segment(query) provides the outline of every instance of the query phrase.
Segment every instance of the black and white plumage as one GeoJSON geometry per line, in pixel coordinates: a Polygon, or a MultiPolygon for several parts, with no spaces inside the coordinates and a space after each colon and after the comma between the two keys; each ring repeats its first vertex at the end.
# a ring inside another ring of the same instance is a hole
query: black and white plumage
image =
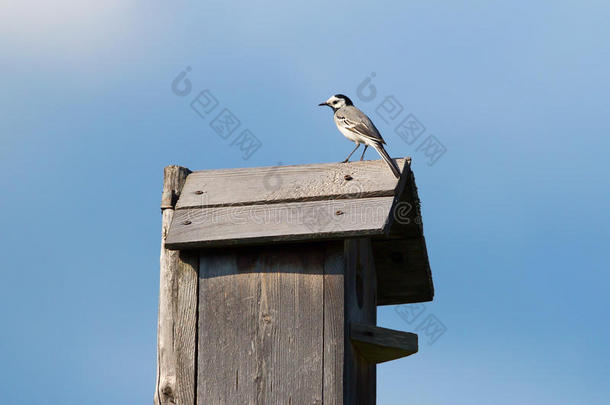
{"type": "Polygon", "coordinates": [[[336,94],[323,103],[319,104],[321,106],[328,106],[332,108],[334,112],[334,120],[340,132],[348,139],[356,143],[356,147],[343,162],[347,162],[354,152],[358,149],[362,143],[365,147],[360,160],[363,160],[365,152],[369,146],[373,147],[380,155],[388,165],[396,177],[400,178],[400,171],[396,163],[390,157],[383,147],[385,142],[376,127],[366,114],[353,105],[352,101],[347,96],[340,94],[336,94]]]}

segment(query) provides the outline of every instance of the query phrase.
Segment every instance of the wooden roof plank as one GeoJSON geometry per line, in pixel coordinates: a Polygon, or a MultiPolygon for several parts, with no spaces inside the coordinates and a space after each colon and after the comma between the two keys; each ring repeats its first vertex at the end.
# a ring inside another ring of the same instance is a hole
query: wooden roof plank
{"type": "MultiPolygon", "coordinates": [[[[308,165],[264,167],[218,170],[195,171],[188,176],[176,208],[229,206],[317,200],[390,196],[394,196],[399,183],[382,160],[341,163],[313,164],[308,165]]],[[[409,170],[409,158],[395,159],[402,171],[409,170]]]]}
{"type": "Polygon", "coordinates": [[[257,244],[272,242],[335,239],[357,236],[369,236],[383,235],[394,197],[367,197],[355,200],[329,200],[226,207],[196,208],[176,210],[166,243],[169,249],[183,249],[212,246],[244,244],[257,244]]]}

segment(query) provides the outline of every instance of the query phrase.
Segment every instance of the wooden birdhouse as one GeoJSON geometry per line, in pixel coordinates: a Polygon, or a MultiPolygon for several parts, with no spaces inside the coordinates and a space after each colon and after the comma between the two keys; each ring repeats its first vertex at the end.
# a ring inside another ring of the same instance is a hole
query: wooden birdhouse
{"type": "Polygon", "coordinates": [[[197,171],[175,166],[166,167],[162,203],[163,221],[159,318],[157,384],[154,398],[157,404],[374,404],[376,395],[376,364],[417,353],[417,334],[376,327],[376,306],[430,301],[433,297],[433,286],[423,233],[419,200],[409,159],[396,159],[403,175],[397,180],[382,161],[197,171]]]}

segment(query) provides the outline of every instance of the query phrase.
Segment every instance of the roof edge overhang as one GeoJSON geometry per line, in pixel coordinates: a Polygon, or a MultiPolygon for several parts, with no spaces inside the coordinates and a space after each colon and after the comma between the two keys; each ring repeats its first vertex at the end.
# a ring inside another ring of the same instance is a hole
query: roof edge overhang
{"type": "Polygon", "coordinates": [[[419,197],[409,158],[395,159],[402,172],[400,179],[395,178],[382,160],[339,163],[196,171],[189,174],[175,205],[175,210],[165,243],[167,249],[177,250],[211,248],[229,246],[293,243],[347,239],[354,237],[371,237],[378,280],[378,305],[399,304],[432,300],[434,292],[424,236],[419,197]]]}

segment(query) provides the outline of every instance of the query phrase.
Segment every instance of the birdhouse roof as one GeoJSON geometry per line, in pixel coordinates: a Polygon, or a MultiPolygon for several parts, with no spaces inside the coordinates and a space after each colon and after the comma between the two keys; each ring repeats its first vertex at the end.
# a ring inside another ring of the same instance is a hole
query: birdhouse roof
{"type": "Polygon", "coordinates": [[[409,158],[395,160],[403,173],[397,180],[382,160],[345,163],[318,164],[196,171],[189,174],[175,206],[175,211],[165,243],[166,248],[177,250],[243,245],[321,241],[359,237],[371,237],[378,281],[378,305],[397,304],[432,300],[433,287],[421,220],[420,203],[409,158]]]}

